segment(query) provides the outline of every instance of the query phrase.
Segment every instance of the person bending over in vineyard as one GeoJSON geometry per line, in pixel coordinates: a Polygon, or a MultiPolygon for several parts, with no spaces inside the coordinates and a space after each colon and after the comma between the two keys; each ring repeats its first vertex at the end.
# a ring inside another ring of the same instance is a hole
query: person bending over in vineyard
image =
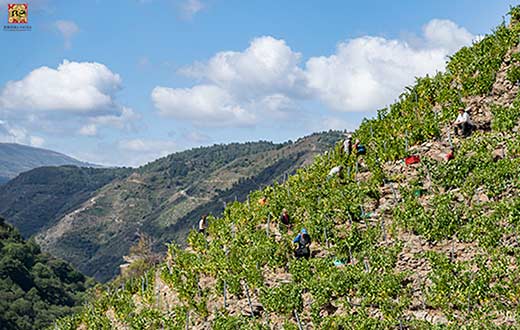
{"type": "Polygon", "coordinates": [[[296,258],[300,258],[305,257],[303,258],[309,259],[310,255],[310,250],[311,238],[306,229],[304,227],[299,234],[294,238],[293,242],[294,244],[298,244],[298,246],[295,251],[295,256],[296,258]]]}
{"type": "Polygon", "coordinates": [[[280,216],[279,220],[282,225],[283,225],[285,229],[291,229],[291,224],[290,219],[288,215],[288,212],[286,208],[285,207],[282,211],[282,213],[280,216]]]}
{"type": "Polygon", "coordinates": [[[463,108],[459,108],[458,111],[458,115],[454,123],[453,124],[456,136],[457,135],[461,135],[464,137],[466,137],[470,135],[474,127],[468,112],[463,108]]]}
{"type": "Polygon", "coordinates": [[[356,139],[354,146],[353,146],[356,151],[356,155],[358,156],[360,155],[364,155],[366,154],[366,150],[365,146],[361,144],[359,139],[356,139]]]}
{"type": "Polygon", "coordinates": [[[331,179],[332,177],[337,176],[340,178],[341,178],[342,174],[343,166],[339,165],[341,166],[336,166],[332,168],[329,172],[327,176],[327,180],[331,179]]]}

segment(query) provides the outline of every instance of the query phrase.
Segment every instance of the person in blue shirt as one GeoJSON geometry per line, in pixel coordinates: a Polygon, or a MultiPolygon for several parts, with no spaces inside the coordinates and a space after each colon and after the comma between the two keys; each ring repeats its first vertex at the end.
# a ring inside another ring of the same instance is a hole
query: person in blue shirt
{"type": "Polygon", "coordinates": [[[304,227],[299,234],[294,238],[293,242],[294,244],[298,244],[298,246],[295,251],[295,257],[298,258],[303,258],[301,257],[308,259],[310,256],[310,250],[311,238],[306,229],[304,227]]]}
{"type": "Polygon", "coordinates": [[[366,154],[366,150],[365,146],[361,144],[359,139],[356,139],[354,146],[353,145],[355,152],[356,150],[356,155],[364,155],[366,154]]]}

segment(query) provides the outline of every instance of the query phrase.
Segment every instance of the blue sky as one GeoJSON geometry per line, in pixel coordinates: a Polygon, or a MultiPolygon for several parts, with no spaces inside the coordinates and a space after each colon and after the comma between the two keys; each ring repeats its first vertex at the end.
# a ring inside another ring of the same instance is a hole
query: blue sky
{"type": "MultiPolygon", "coordinates": [[[[139,165],[163,155],[195,146],[238,141],[266,140],[283,141],[326,129],[354,129],[364,117],[392,102],[415,77],[442,70],[447,56],[500,24],[512,1],[298,1],[151,0],[75,1],[34,0],[29,2],[29,32],[0,32],[3,54],[0,63],[0,142],[15,142],[53,149],[87,161],[108,165],[139,165]]],[[[7,5],[10,1],[0,0],[2,27],[7,24],[7,5]]]]}

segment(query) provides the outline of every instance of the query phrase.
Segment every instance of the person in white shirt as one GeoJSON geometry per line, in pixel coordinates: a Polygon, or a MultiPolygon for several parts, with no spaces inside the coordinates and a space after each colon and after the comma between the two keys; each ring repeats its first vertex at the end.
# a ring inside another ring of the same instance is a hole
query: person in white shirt
{"type": "Polygon", "coordinates": [[[343,142],[343,152],[347,155],[347,159],[348,159],[352,151],[352,142],[351,137],[352,136],[348,135],[343,142]]]}
{"type": "Polygon", "coordinates": [[[339,165],[341,166],[336,166],[332,168],[329,172],[327,176],[327,180],[331,179],[332,177],[337,176],[341,177],[343,166],[339,165]]]}
{"type": "Polygon", "coordinates": [[[471,134],[472,130],[473,130],[474,126],[468,113],[464,108],[459,108],[458,111],[459,113],[454,123],[453,124],[456,136],[457,135],[461,135],[465,137],[471,134]]]}
{"type": "Polygon", "coordinates": [[[207,226],[207,216],[205,215],[203,215],[200,220],[199,223],[198,229],[199,233],[205,233],[207,226]]]}

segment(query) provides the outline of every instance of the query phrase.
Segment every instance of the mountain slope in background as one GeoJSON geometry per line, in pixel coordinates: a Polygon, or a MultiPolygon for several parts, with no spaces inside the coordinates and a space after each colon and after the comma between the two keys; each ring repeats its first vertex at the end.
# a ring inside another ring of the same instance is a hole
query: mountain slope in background
{"type": "Polygon", "coordinates": [[[21,173],[42,166],[50,166],[73,165],[87,167],[96,166],[91,164],[79,161],[63,154],[49,150],[11,143],[0,143],[0,184],[4,183],[21,173]]]}
{"type": "Polygon", "coordinates": [[[222,213],[224,202],[243,201],[250,191],[269,185],[312,161],[314,156],[331,147],[342,135],[338,132],[331,131],[312,135],[292,143],[276,144],[270,142],[238,143],[199,148],[173,154],[136,169],[86,169],[68,166],[39,168],[22,174],[0,189],[0,213],[19,228],[24,236],[35,235],[45,251],[69,261],[86,274],[102,281],[106,281],[118,273],[122,258],[143,232],[154,239],[156,250],[164,250],[164,243],[174,240],[182,244],[188,232],[197,222],[201,215],[210,213],[216,215],[222,213]]]}
{"type": "Polygon", "coordinates": [[[74,269],[67,263],[40,252],[40,248],[33,240],[24,241],[16,229],[6,223],[0,217],[0,329],[13,330],[40,330],[50,326],[55,319],[68,315],[78,310],[83,302],[86,290],[93,282],[74,269]]]}
{"type": "Polygon", "coordinates": [[[73,166],[63,166],[59,167],[40,167],[21,174],[4,185],[0,187],[0,215],[4,217],[20,231],[25,238],[38,233],[43,229],[54,224],[55,220],[74,210],[91,197],[95,191],[117,178],[124,177],[132,172],[130,168],[84,168],[73,166]]]}
{"type": "Polygon", "coordinates": [[[285,181],[252,193],[250,200],[267,197],[268,203],[228,203],[221,218],[211,219],[206,234],[190,232],[187,249],[171,244],[163,264],[151,269],[140,278],[127,280],[99,293],[93,305],[81,314],[60,322],[58,330],[92,328],[102,324],[118,329],[137,328],[141,324],[168,329],[517,329],[520,325],[520,121],[520,10],[520,6],[511,9],[512,25],[503,24],[471,46],[462,48],[448,62],[446,72],[420,78],[400,96],[398,101],[379,112],[376,118],[364,121],[354,133],[367,147],[366,155],[348,158],[339,145],[285,181]],[[451,126],[460,107],[469,108],[477,129],[468,138],[455,137],[451,126]],[[313,239],[310,259],[294,259],[292,241],[301,228],[306,228],[313,239]],[[289,233],[272,218],[287,207],[295,227],[289,233]],[[329,169],[342,163],[346,169],[340,176],[328,177],[329,169]]]}

